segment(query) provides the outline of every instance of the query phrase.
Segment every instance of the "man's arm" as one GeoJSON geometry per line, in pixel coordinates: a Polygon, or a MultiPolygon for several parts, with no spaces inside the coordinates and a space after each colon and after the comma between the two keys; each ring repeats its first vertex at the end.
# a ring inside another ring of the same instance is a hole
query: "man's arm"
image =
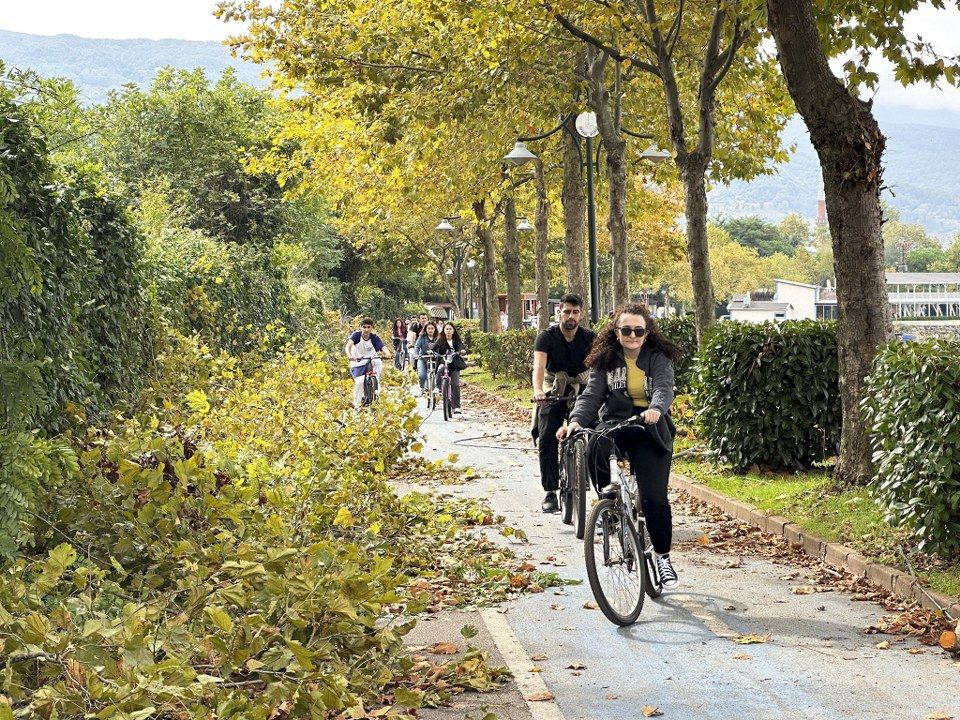
{"type": "Polygon", "coordinates": [[[347,342],[344,349],[345,353],[348,358],[353,359],[353,353],[354,343],[352,338],[348,338],[347,342]]]}
{"type": "Polygon", "coordinates": [[[533,400],[538,401],[545,399],[545,394],[543,390],[543,386],[547,356],[546,352],[542,351],[535,351],[533,359],[532,385],[533,389],[533,400]]]}

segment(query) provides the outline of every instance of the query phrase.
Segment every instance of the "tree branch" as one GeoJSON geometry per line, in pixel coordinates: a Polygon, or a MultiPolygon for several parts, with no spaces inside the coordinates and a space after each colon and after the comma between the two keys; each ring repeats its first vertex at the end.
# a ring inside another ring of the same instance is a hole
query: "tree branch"
{"type": "Polygon", "coordinates": [[[721,57],[722,59],[722,65],[712,80],[710,91],[714,92],[721,82],[731,67],[735,58],[736,53],[743,45],[750,34],[750,29],[748,28],[741,31],[741,20],[738,18],[735,24],[734,35],[730,45],[721,57]]]}
{"type": "Polygon", "coordinates": [[[660,71],[656,66],[635,55],[624,55],[620,50],[605,43],[601,40],[580,28],[563,15],[559,13],[554,13],[554,19],[575,37],[595,47],[612,59],[618,62],[626,62],[660,78],[660,71]]]}
{"type": "Polygon", "coordinates": [[[684,1],[680,0],[677,12],[673,22],[666,36],[665,41],[668,56],[672,57],[674,52],[675,47],[679,37],[684,9],[684,1]]]}
{"type": "Polygon", "coordinates": [[[329,54],[322,55],[328,59],[342,62],[359,67],[382,70],[398,70],[421,73],[438,75],[443,74],[443,70],[435,68],[424,67],[390,63],[386,64],[372,62],[346,56],[329,54]]]}

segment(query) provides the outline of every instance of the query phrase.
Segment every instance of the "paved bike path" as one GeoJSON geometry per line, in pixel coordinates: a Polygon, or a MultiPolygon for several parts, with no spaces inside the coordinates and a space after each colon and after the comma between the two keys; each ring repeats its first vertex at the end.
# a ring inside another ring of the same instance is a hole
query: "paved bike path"
{"type": "Polygon", "coordinates": [[[584,572],[582,542],[554,515],[541,514],[537,459],[526,430],[489,412],[468,407],[464,420],[444,423],[441,413],[428,414],[421,403],[426,456],[433,458],[458,453],[460,464],[475,468],[480,476],[464,485],[443,489],[457,495],[485,497],[506,522],[527,532],[530,544],[516,549],[542,563],[551,555],[556,563],[539,566],[584,583],[526,596],[505,607],[506,628],[529,658],[542,652],[548,658],[511,668],[521,676],[534,668],[556,699],[556,707],[566,720],[641,717],[642,706],[656,706],[666,718],[793,718],[922,719],[938,711],[960,718],[960,668],[948,656],[909,640],[863,633],[885,612],[875,603],[853,602],[846,593],[791,594],[798,581],[784,578],[791,568],[760,558],[744,557],[740,567],[730,567],[732,559],[696,542],[711,527],[707,521],[674,510],[674,558],[682,587],[656,601],[647,600],[637,624],[620,630],[599,612],[582,606],[593,599],[584,572]],[[771,635],[767,643],[743,645],[733,639],[746,634],[771,635]],[[893,641],[890,651],[874,648],[884,638],[893,641]],[[908,648],[923,648],[922,654],[909,654],[908,648]]]}

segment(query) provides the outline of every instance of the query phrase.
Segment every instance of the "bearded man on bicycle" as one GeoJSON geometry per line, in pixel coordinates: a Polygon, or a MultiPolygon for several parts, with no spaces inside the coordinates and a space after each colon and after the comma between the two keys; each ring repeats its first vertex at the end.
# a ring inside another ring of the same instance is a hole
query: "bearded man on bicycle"
{"type": "Polygon", "coordinates": [[[579,296],[569,293],[561,298],[559,324],[539,333],[535,341],[532,379],[533,401],[537,403],[532,431],[538,443],[541,482],[546,495],[541,507],[544,513],[558,512],[559,508],[557,493],[559,485],[558,441],[555,434],[566,419],[570,408],[569,402],[554,402],[545,405],[549,393],[552,398],[575,397],[587,384],[587,371],[585,361],[595,337],[594,331],[580,327],[583,301],[579,296]]]}
{"type": "Polygon", "coordinates": [[[354,406],[358,408],[362,406],[364,392],[363,387],[367,364],[372,357],[373,369],[379,383],[383,370],[383,362],[381,358],[375,356],[385,351],[386,346],[380,337],[373,330],[374,324],[371,318],[362,318],[359,329],[349,337],[345,346],[345,353],[350,361],[351,374],[354,379],[354,406]]]}
{"type": "Polygon", "coordinates": [[[679,581],[669,556],[672,539],[672,515],[667,492],[672,459],[675,428],[670,416],[670,410],[674,396],[674,361],[680,357],[680,349],[661,333],[645,305],[627,304],[615,312],[611,322],[599,335],[586,361],[589,371],[588,384],[571,411],[569,424],[556,432],[557,439],[562,439],[582,427],[592,427],[599,418],[599,428],[615,425],[634,416],[641,418],[646,427],[628,426],[612,431],[611,438],[592,436],[587,447],[588,465],[595,485],[600,493],[610,483],[609,442],[614,442],[619,451],[628,458],[641,491],[643,512],[656,556],[657,566],[664,588],[675,588],[679,581]]]}

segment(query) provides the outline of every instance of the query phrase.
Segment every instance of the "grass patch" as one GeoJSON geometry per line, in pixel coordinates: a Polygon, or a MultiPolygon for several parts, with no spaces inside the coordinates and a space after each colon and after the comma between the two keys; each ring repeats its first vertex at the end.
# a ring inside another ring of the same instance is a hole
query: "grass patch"
{"type": "Polygon", "coordinates": [[[530,399],[532,395],[532,390],[529,382],[519,382],[501,377],[495,379],[484,367],[472,366],[461,372],[461,379],[513,402],[525,410],[530,410],[530,399]]]}
{"type": "Polygon", "coordinates": [[[679,459],[674,466],[675,471],[731,497],[751,504],[766,513],[783,516],[805,529],[829,541],[843,543],[875,561],[907,569],[903,554],[908,557],[914,571],[936,591],[955,597],[960,597],[960,565],[947,563],[917,552],[907,532],[893,528],[884,519],[882,511],[866,488],[838,488],[833,485],[831,474],[825,469],[799,474],[750,472],[739,474],[722,465],[706,461],[679,459]]]}

